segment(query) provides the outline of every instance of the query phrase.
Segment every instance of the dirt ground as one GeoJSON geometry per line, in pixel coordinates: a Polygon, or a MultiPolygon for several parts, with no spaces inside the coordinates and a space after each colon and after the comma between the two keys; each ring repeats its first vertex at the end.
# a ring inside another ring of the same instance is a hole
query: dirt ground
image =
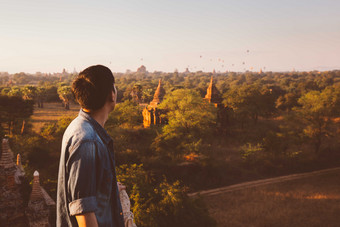
{"type": "Polygon", "coordinates": [[[208,193],[202,196],[206,203],[210,214],[217,222],[219,226],[300,226],[339,226],[340,220],[340,168],[333,171],[326,171],[321,174],[308,175],[302,178],[297,178],[286,181],[275,181],[272,183],[250,187],[247,186],[243,189],[239,188],[236,190],[225,190],[219,193],[208,193]]]}
{"type": "Polygon", "coordinates": [[[56,122],[59,118],[63,116],[67,116],[76,117],[81,107],[77,104],[70,104],[70,110],[65,110],[67,109],[63,108],[61,103],[44,103],[44,108],[38,108],[35,104],[34,108],[34,112],[32,116],[31,117],[31,122],[33,127],[33,131],[39,133],[41,129],[44,125],[46,123],[52,122],[56,122]]]}

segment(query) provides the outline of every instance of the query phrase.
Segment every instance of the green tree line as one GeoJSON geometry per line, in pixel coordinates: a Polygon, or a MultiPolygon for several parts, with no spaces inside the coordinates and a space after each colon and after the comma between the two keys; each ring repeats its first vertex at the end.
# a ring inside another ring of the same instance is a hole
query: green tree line
{"type": "MultiPolygon", "coordinates": [[[[146,72],[115,74],[118,91],[118,103],[114,112],[110,113],[106,128],[114,140],[116,161],[118,167],[118,178],[127,186],[138,226],[173,226],[183,222],[188,226],[214,226],[213,221],[209,217],[201,200],[193,200],[187,197],[186,193],[198,190],[223,186],[247,180],[298,172],[339,165],[340,161],[340,71],[321,72],[306,72],[226,73],[178,73],[146,72]],[[147,128],[143,127],[142,110],[153,98],[160,78],[167,95],[158,107],[167,123],[147,128]],[[212,75],[223,100],[219,106],[208,103],[204,98],[212,75]]],[[[11,108],[9,103],[0,107],[6,117],[2,117],[3,134],[7,134],[9,122],[16,121],[10,140],[12,149],[23,153],[26,171],[38,169],[46,174],[41,181],[46,189],[55,196],[56,180],[62,134],[72,119],[63,117],[57,122],[46,123],[40,133],[35,133],[28,127],[25,133],[20,132],[23,120],[29,125],[33,109],[26,111],[26,115],[10,115],[11,108]]],[[[47,76],[33,77],[19,76],[29,82],[38,81],[35,86],[16,83],[9,84],[13,77],[9,75],[2,80],[1,94],[4,99],[18,99],[21,103],[35,102],[38,109],[39,92],[44,92],[42,103],[58,100],[65,104],[73,99],[69,92],[72,76],[61,80],[57,77],[53,80],[47,76]]],[[[5,101],[11,103],[15,101],[5,101]]]]}

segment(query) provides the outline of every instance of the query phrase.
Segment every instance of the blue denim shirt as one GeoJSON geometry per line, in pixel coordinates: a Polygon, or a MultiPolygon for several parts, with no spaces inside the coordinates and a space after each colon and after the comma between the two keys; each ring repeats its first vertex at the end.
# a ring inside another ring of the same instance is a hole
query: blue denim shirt
{"type": "Polygon", "coordinates": [[[73,120],[66,130],[63,137],[62,144],[58,178],[57,201],[57,227],[74,226],[78,226],[75,215],[93,212],[95,213],[99,226],[124,227],[124,223],[117,184],[113,151],[113,141],[101,125],[88,114],[82,110],[80,110],[78,117],[73,120]]]}

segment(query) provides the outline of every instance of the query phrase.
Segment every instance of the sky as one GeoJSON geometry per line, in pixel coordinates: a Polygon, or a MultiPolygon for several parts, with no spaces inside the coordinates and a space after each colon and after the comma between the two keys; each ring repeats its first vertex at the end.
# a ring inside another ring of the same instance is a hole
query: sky
{"type": "Polygon", "coordinates": [[[185,70],[210,72],[214,69],[221,72],[230,71],[291,71],[329,70],[340,69],[340,0],[332,0],[194,0],[99,0],[95,1],[85,0],[0,0],[0,71],[12,73],[23,72],[33,73],[38,72],[61,72],[64,68],[69,72],[81,70],[91,65],[98,64],[106,65],[114,72],[124,72],[128,69],[134,71],[144,64],[149,72],[157,71],[172,72],[176,69],[181,72],[185,70]]]}

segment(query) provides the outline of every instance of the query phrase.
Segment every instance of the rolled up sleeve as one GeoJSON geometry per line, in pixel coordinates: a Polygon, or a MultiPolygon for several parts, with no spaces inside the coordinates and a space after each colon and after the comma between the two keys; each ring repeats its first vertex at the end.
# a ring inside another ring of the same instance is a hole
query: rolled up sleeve
{"type": "Polygon", "coordinates": [[[93,197],[88,197],[75,200],[69,203],[69,205],[70,215],[73,216],[79,214],[95,211],[96,205],[97,207],[96,197],[92,196],[93,197]]]}
{"type": "Polygon", "coordinates": [[[94,142],[83,142],[80,146],[73,151],[67,164],[67,167],[69,171],[68,188],[68,192],[70,196],[71,201],[68,205],[69,207],[69,211],[71,216],[77,215],[85,213],[94,212],[97,210],[96,192],[96,147],[94,142]]]}

